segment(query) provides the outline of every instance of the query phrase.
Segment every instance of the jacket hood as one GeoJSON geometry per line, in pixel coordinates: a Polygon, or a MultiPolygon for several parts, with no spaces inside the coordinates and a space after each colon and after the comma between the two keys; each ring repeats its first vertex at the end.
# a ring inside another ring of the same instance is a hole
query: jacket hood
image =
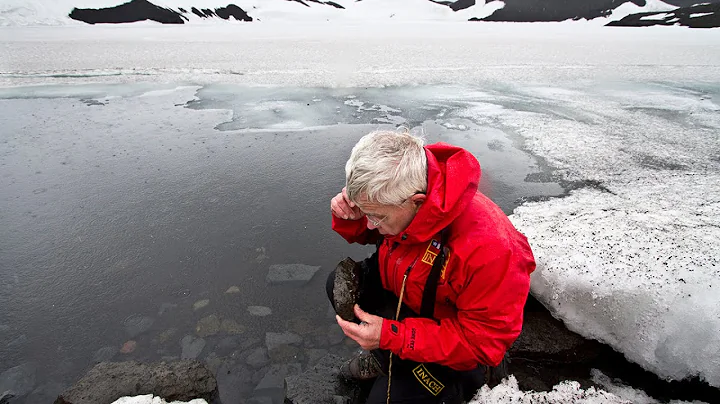
{"type": "Polygon", "coordinates": [[[446,227],[459,216],[477,193],[481,173],[479,161],[469,152],[462,148],[441,142],[424,147],[427,156],[428,170],[427,174],[428,188],[425,201],[420,208],[410,224],[401,234],[398,241],[408,243],[426,242],[446,227]]]}

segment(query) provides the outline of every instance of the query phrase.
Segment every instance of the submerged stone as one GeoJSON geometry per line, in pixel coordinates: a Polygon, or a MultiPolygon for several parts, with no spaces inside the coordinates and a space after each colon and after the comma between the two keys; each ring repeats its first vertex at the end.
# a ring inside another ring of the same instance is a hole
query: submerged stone
{"type": "Polygon", "coordinates": [[[296,283],[306,283],[310,281],[314,275],[320,268],[319,266],[312,266],[301,264],[279,264],[275,265],[271,265],[266,279],[271,284],[296,283]]]}
{"type": "Polygon", "coordinates": [[[213,314],[203,318],[197,323],[196,328],[196,334],[201,337],[211,336],[216,334],[220,331],[221,327],[221,322],[218,316],[213,314]]]}

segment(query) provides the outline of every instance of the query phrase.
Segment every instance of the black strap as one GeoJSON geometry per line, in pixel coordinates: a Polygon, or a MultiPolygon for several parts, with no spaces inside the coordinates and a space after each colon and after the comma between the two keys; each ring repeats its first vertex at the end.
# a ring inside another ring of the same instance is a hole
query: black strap
{"type": "Polygon", "coordinates": [[[446,228],[441,231],[441,239],[439,247],[439,252],[434,261],[428,276],[423,293],[420,314],[421,317],[430,318],[434,317],[435,302],[438,283],[443,266],[445,262],[445,255],[444,248],[447,243],[449,230],[446,228]]]}

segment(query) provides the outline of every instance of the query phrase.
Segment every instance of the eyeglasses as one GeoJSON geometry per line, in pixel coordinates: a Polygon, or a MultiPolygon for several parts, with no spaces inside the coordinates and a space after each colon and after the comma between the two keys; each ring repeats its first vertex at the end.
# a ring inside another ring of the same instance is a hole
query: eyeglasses
{"type": "Polygon", "coordinates": [[[387,216],[385,216],[379,220],[372,220],[374,219],[378,219],[375,217],[370,215],[366,215],[367,220],[375,227],[379,227],[379,226],[383,221],[387,219],[387,216]]]}

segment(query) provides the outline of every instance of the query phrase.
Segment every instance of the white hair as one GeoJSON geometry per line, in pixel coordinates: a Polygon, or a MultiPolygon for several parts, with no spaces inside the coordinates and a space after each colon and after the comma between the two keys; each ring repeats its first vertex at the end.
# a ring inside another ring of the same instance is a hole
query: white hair
{"type": "Polygon", "coordinates": [[[353,148],[350,157],[345,166],[346,178],[346,188],[349,199],[357,204],[359,198],[364,198],[368,202],[386,205],[400,205],[409,197],[419,192],[427,192],[427,158],[423,146],[424,142],[422,138],[410,134],[408,130],[400,131],[392,131],[386,130],[372,132],[362,137],[353,148]]]}

